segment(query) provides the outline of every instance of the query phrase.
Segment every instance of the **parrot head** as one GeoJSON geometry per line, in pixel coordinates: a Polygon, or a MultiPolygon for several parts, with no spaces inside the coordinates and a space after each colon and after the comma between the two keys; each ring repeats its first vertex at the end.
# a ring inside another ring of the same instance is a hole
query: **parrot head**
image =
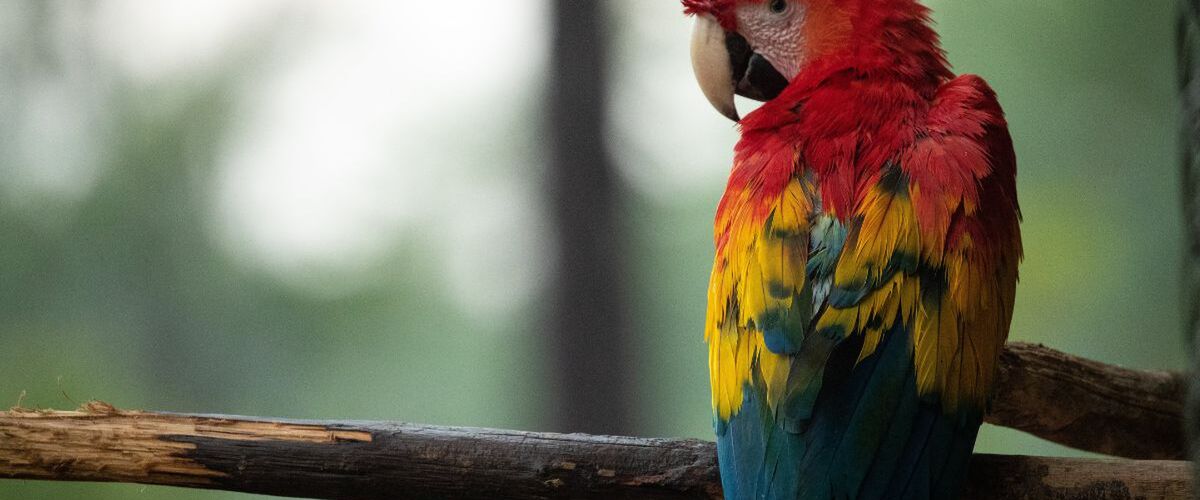
{"type": "Polygon", "coordinates": [[[864,38],[854,33],[880,24],[869,20],[889,17],[888,10],[908,10],[923,16],[924,11],[915,0],[682,0],[686,13],[696,17],[691,49],[693,67],[704,95],[717,110],[734,121],[740,120],[734,102],[734,94],[761,101],[768,101],[779,95],[806,66],[826,55],[843,51],[864,38]]]}

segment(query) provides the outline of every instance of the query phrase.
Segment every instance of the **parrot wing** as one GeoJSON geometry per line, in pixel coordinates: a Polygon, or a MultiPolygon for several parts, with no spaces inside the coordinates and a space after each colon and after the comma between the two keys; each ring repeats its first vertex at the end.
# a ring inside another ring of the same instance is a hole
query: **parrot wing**
{"type": "MultiPolygon", "coordinates": [[[[815,180],[808,174],[789,178],[770,203],[755,203],[757,187],[727,194],[718,217],[717,261],[710,285],[707,337],[722,479],[727,498],[953,498],[958,490],[993,384],[999,352],[1008,333],[1021,250],[1015,183],[1015,159],[1003,115],[991,89],[979,77],[963,76],[942,85],[917,140],[872,178],[854,216],[840,219],[822,212],[815,180]]],[[[763,161],[796,161],[791,157],[763,161]]]]}
{"type": "MultiPolygon", "coordinates": [[[[820,387],[820,372],[836,340],[807,335],[814,316],[814,283],[807,278],[807,266],[816,263],[833,264],[825,251],[813,251],[814,230],[837,231],[833,228],[813,229],[815,189],[809,178],[795,177],[783,180],[764,204],[761,185],[727,193],[717,214],[717,255],[710,283],[706,337],[709,348],[710,376],[723,479],[727,498],[759,498],[761,493],[788,482],[775,480],[765,472],[778,470],[794,475],[797,463],[777,463],[795,456],[796,436],[775,423],[786,396],[796,408],[815,400],[820,387]]],[[[753,158],[762,161],[794,162],[793,155],[781,154],[774,158],[753,158]]]]}
{"type": "Polygon", "coordinates": [[[936,96],[921,137],[878,176],[852,219],[835,266],[829,275],[813,274],[808,279],[831,281],[813,328],[815,336],[842,339],[822,369],[825,389],[811,405],[807,393],[786,394],[782,420],[805,435],[799,498],[955,498],[993,387],[998,359],[1011,319],[1021,248],[1015,184],[1015,158],[1004,117],[993,91],[979,78],[968,74],[945,84],[936,96]]]}

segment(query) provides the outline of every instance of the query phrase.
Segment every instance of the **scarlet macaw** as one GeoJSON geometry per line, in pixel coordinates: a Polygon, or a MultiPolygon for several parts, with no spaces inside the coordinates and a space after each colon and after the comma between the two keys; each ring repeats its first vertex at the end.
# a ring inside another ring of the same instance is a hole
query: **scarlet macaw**
{"type": "Polygon", "coordinates": [[[709,289],[706,325],[715,426],[724,493],[729,499],[956,498],[992,390],[999,355],[1010,327],[1021,249],[1013,145],[996,94],[979,76],[952,74],[926,8],[914,0],[683,0],[686,13],[697,16],[691,58],[704,94],[721,113],[738,122],[741,132],[727,189],[717,209],[715,229],[716,256],[709,289]],[[740,119],[733,98],[735,93],[766,102],[760,108],[740,119]]]}

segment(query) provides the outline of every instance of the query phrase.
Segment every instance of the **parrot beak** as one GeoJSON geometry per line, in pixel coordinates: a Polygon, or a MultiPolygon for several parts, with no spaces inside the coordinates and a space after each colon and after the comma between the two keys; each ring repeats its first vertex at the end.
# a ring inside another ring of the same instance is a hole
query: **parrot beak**
{"type": "Polygon", "coordinates": [[[710,14],[698,15],[691,42],[691,56],[694,71],[702,91],[710,103],[723,115],[736,122],[740,119],[734,100],[734,94],[761,101],[767,101],[779,95],[787,87],[788,81],[762,56],[754,52],[745,38],[736,33],[726,32],[710,14]]]}
{"type": "Polygon", "coordinates": [[[725,31],[711,15],[698,15],[696,21],[691,42],[691,56],[694,73],[703,93],[710,103],[723,115],[736,122],[740,120],[734,100],[735,88],[731,58],[725,43],[726,39],[725,31]]]}

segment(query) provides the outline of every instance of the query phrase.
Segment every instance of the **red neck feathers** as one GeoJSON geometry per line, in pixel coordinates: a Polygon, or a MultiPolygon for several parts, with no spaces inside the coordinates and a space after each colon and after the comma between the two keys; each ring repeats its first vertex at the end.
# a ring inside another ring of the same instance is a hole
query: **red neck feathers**
{"type": "Polygon", "coordinates": [[[805,38],[813,49],[802,69],[783,93],[744,118],[740,124],[743,135],[736,149],[735,165],[730,180],[730,191],[749,189],[771,199],[800,168],[816,173],[825,210],[843,217],[851,215],[867,188],[875,183],[883,167],[915,139],[932,98],[939,86],[953,76],[929,20],[929,10],[914,0],[807,0],[810,16],[805,38]]]}

